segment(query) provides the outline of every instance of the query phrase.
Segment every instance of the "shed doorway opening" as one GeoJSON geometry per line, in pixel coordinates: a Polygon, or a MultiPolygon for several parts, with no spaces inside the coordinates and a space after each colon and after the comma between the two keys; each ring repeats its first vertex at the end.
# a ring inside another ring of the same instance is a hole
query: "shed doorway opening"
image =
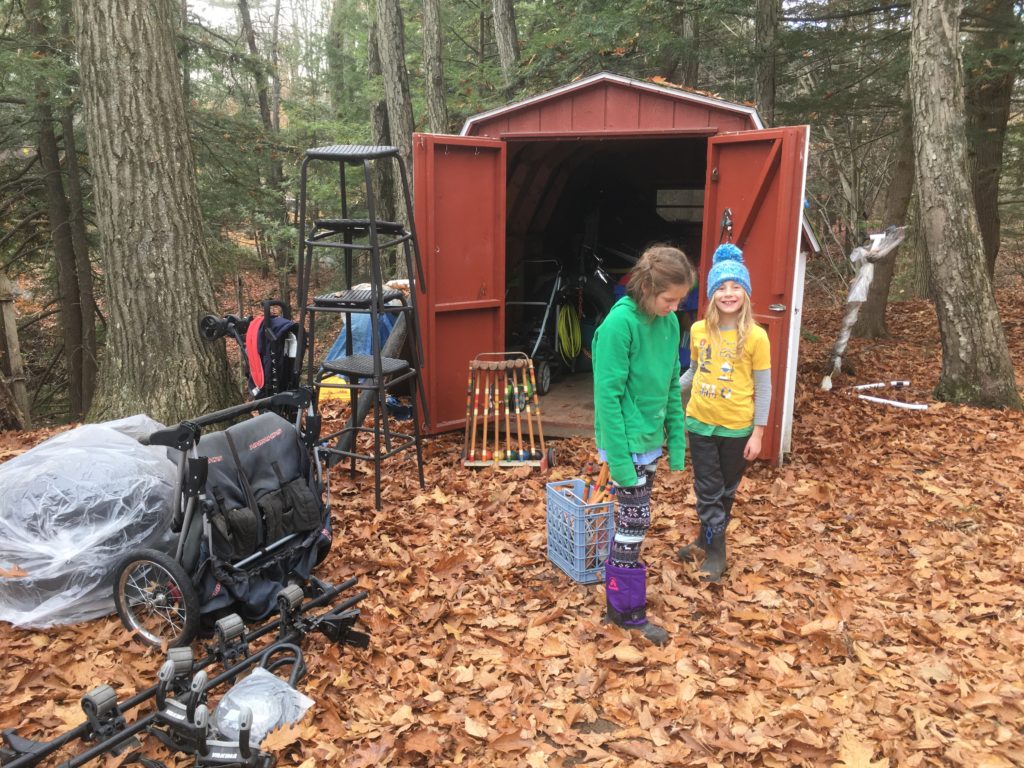
{"type": "MultiPolygon", "coordinates": [[[[506,139],[506,222],[505,325],[507,349],[527,352],[534,360],[545,426],[555,436],[591,434],[593,412],[590,346],[593,333],[615,301],[623,294],[626,274],[646,247],[657,242],[680,247],[697,267],[701,251],[707,154],[707,136],[660,136],[655,137],[506,139]]],[[[678,312],[684,339],[683,355],[689,361],[685,337],[696,304],[678,312]]]]}

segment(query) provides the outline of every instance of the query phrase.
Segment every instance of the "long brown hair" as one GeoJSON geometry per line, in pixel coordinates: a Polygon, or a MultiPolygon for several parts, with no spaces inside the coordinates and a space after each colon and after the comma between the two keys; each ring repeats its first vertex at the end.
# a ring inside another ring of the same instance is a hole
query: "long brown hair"
{"type": "Polygon", "coordinates": [[[667,244],[656,244],[647,248],[631,271],[626,288],[626,293],[646,315],[653,315],[652,304],[656,296],[673,286],[682,285],[688,288],[692,286],[696,278],[695,270],[683,251],[667,244]]]}

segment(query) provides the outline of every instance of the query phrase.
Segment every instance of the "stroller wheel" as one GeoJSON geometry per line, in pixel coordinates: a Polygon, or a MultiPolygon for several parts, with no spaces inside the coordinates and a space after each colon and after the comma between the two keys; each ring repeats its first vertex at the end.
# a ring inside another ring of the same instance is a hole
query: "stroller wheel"
{"type": "Polygon", "coordinates": [[[198,632],[200,617],[199,599],[191,580],[177,561],[165,553],[149,549],[141,549],[124,558],[117,567],[114,585],[114,598],[117,612],[124,626],[135,634],[142,642],[155,647],[175,647],[189,645],[198,632]]]}

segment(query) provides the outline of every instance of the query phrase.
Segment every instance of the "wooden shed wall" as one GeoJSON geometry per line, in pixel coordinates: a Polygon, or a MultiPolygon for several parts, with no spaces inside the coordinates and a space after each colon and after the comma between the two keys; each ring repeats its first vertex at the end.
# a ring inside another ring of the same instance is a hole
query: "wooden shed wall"
{"type": "Polygon", "coordinates": [[[517,134],[591,133],[596,132],[618,133],[664,131],[709,130],[720,133],[752,129],[756,127],[748,114],[718,107],[709,102],[689,99],[682,90],[678,97],[664,93],[647,91],[617,82],[598,82],[581,89],[556,92],[545,98],[515,106],[489,117],[481,117],[473,124],[471,135],[499,138],[517,134]]]}

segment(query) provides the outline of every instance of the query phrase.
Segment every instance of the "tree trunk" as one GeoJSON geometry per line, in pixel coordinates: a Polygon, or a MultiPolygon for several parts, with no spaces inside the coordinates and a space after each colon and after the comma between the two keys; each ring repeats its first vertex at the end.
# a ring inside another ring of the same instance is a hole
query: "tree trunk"
{"type": "Polygon", "coordinates": [[[756,81],[755,102],[758,108],[758,112],[767,126],[775,125],[776,72],[778,21],[780,10],[780,0],[758,0],[756,6],[755,33],[755,51],[756,81]]]}
{"type": "Polygon", "coordinates": [[[0,352],[5,353],[0,356],[0,399],[0,413],[5,414],[0,420],[0,429],[31,429],[30,403],[27,392],[26,379],[20,349],[14,304],[13,286],[5,273],[0,272],[0,352]],[[10,399],[8,405],[3,403],[3,399],[10,399]]]}
{"type": "Polygon", "coordinates": [[[698,85],[700,57],[699,52],[698,17],[695,11],[682,15],[681,36],[685,47],[681,64],[681,81],[684,86],[694,88],[698,85]]]}
{"type": "Polygon", "coordinates": [[[971,164],[974,198],[984,245],[985,262],[988,275],[992,279],[1000,246],[1001,223],[998,206],[998,193],[1003,160],[1003,152],[1014,84],[1021,65],[1017,42],[1021,35],[1021,25],[1014,12],[1014,0],[978,0],[971,9],[975,30],[970,37],[967,52],[973,59],[965,74],[966,82],[965,97],[968,123],[969,157],[971,164]]]}
{"type": "Polygon", "coordinates": [[[181,70],[183,101],[186,110],[190,109],[191,101],[191,82],[190,53],[186,36],[188,17],[188,0],[180,0],[180,27],[182,32],[179,53],[179,58],[181,70]]]}
{"type": "Polygon", "coordinates": [[[492,0],[493,20],[495,35],[495,40],[506,91],[510,91],[516,84],[519,55],[519,44],[515,18],[514,0],[492,0]]]}
{"type": "MultiPolygon", "coordinates": [[[[380,217],[386,220],[394,220],[396,216],[396,182],[393,167],[389,164],[381,164],[376,175],[376,184],[375,197],[379,205],[380,217]]],[[[387,105],[382,97],[371,102],[371,133],[373,144],[379,146],[392,144],[387,105]]],[[[375,19],[371,19],[368,35],[368,77],[380,83],[382,75],[378,41],[378,25],[375,19]]]]}
{"type": "Polygon", "coordinates": [[[411,169],[412,151],[412,136],[414,124],[404,46],[404,23],[399,0],[376,0],[377,42],[392,145],[397,147],[407,170],[411,169]]]}
{"type": "Polygon", "coordinates": [[[96,331],[96,305],[89,244],[85,217],[81,167],[78,161],[77,144],[74,128],[74,114],[70,108],[65,108],[62,113],[62,125],[65,154],[67,186],[72,240],[75,256],[75,263],[80,304],[82,335],[82,393],[83,413],[88,411],[95,393],[98,364],[98,347],[96,331]]]}
{"type": "Polygon", "coordinates": [[[143,412],[168,424],[238,402],[238,391],[232,391],[224,347],[202,342],[196,318],[214,306],[210,267],[197,195],[194,158],[187,127],[175,49],[179,8],[175,0],[154,0],[142,4],[126,0],[74,0],[83,97],[110,318],[106,350],[101,362],[99,386],[89,418],[108,419],[143,412]]]}
{"type": "MultiPolygon", "coordinates": [[[[887,189],[882,217],[883,227],[903,225],[906,220],[913,189],[914,168],[912,115],[907,108],[903,112],[894,150],[894,162],[887,189]]],[[[853,331],[854,337],[876,339],[890,336],[885,319],[898,248],[875,265],[874,278],[869,289],[868,295],[853,331]]]]}
{"type": "MultiPolygon", "coordinates": [[[[81,419],[84,413],[83,384],[82,311],[74,245],[71,234],[71,217],[61,173],[60,158],[54,127],[55,120],[50,103],[50,95],[41,79],[37,84],[34,114],[36,122],[39,159],[42,167],[50,234],[56,260],[58,293],[64,346],[64,359],[69,381],[69,415],[72,422],[81,419]]],[[[37,42],[37,56],[44,57],[48,55],[48,46],[43,43],[47,35],[42,0],[25,0],[25,11],[30,32],[37,42]]]]}
{"type": "MultiPolygon", "coordinates": [[[[271,111],[272,96],[257,43],[249,7],[248,0],[238,0],[239,14],[251,61],[250,65],[255,85],[261,122],[267,139],[266,146],[267,185],[274,200],[279,202],[278,223],[283,227],[287,226],[288,218],[283,187],[283,164],[275,146],[277,142],[276,116],[271,111]]],[[[291,250],[276,238],[270,238],[270,244],[274,273],[278,280],[280,301],[288,302],[290,293],[287,278],[290,267],[291,250]]]]}
{"type": "Polygon", "coordinates": [[[423,0],[423,36],[426,103],[429,130],[434,133],[446,133],[448,128],[448,120],[443,69],[443,39],[440,0],[423,0]]]}
{"type": "Polygon", "coordinates": [[[931,271],[931,286],[936,308],[943,351],[942,370],[936,393],[938,399],[981,406],[1022,408],[1008,347],[983,258],[983,249],[967,169],[962,70],[959,55],[959,2],[955,0],[912,0],[910,88],[914,120],[915,180],[931,271]]]}

